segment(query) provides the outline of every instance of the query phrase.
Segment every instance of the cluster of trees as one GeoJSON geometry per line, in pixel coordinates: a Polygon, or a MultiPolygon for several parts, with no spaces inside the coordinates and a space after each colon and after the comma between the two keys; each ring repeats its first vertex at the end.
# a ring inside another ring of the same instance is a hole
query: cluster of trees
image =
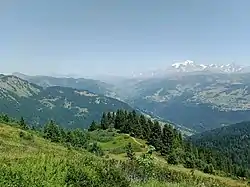
{"type": "Polygon", "coordinates": [[[224,157],[222,161],[229,163],[228,171],[234,173],[239,176],[244,176],[249,172],[248,168],[250,168],[250,151],[249,147],[250,143],[250,122],[242,122],[228,126],[227,126],[209,131],[199,134],[195,135],[191,137],[191,141],[196,145],[200,147],[205,147],[211,149],[217,150],[222,153],[224,157]]]}
{"type": "MultiPolygon", "coordinates": [[[[99,156],[101,156],[104,154],[102,149],[101,148],[96,142],[92,142],[89,135],[86,130],[79,129],[69,130],[66,129],[58,125],[52,120],[50,121],[42,127],[36,127],[28,125],[25,121],[23,117],[20,118],[20,120],[15,120],[17,119],[12,118],[5,114],[1,114],[0,117],[0,122],[6,123],[12,125],[12,124],[17,125],[22,129],[25,130],[35,130],[40,134],[46,139],[50,140],[52,142],[65,144],[67,147],[82,148],[87,150],[99,156]]],[[[21,131],[20,134],[21,137],[25,137],[28,135],[21,131]]]]}
{"type": "Polygon", "coordinates": [[[99,156],[101,156],[104,154],[100,146],[95,142],[91,142],[91,140],[89,134],[84,130],[79,129],[71,130],[67,130],[61,127],[51,120],[51,121],[44,126],[43,130],[43,134],[44,138],[51,140],[52,142],[56,142],[66,144],[67,146],[71,146],[77,148],[82,148],[86,149],[91,152],[99,156]]]}
{"type": "Polygon", "coordinates": [[[138,114],[134,111],[117,110],[116,112],[103,113],[100,124],[93,122],[88,130],[95,130],[99,128],[105,130],[109,128],[114,128],[118,130],[122,133],[126,133],[132,136],[146,140],[148,144],[154,146],[155,150],[163,156],[165,157],[169,164],[183,164],[187,168],[193,168],[198,169],[206,173],[213,173],[216,171],[222,171],[224,174],[242,177],[248,177],[250,173],[247,167],[243,167],[243,166],[236,163],[233,158],[227,156],[222,152],[201,146],[196,145],[185,139],[183,139],[182,134],[176,130],[173,126],[166,124],[161,124],[157,121],[153,121],[145,117],[144,115],[138,114]]]}

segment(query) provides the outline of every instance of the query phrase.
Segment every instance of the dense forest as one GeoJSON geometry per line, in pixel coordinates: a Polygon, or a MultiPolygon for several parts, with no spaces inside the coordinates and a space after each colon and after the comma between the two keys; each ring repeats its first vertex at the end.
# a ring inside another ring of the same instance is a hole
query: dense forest
{"type": "MultiPolygon", "coordinates": [[[[130,112],[122,110],[118,110],[116,113],[110,112],[103,114],[100,125],[94,122],[90,125],[90,130],[94,130],[99,128],[103,129],[114,128],[120,131],[120,133],[127,133],[135,137],[147,140],[148,144],[154,146],[156,151],[166,158],[169,164],[183,164],[187,168],[194,168],[202,171],[206,173],[211,173],[220,172],[221,175],[225,175],[241,177],[249,177],[250,175],[249,165],[244,163],[249,162],[249,149],[245,149],[245,153],[239,152],[235,152],[232,150],[227,154],[220,149],[212,149],[206,146],[194,144],[182,137],[181,133],[176,130],[173,126],[166,124],[161,126],[158,121],[153,121],[142,115],[138,114],[134,111],[130,112]]],[[[238,140],[236,138],[237,146],[247,145],[248,141],[243,144],[238,140]]],[[[226,144],[230,140],[223,142],[226,144]]],[[[241,137],[241,139],[245,137],[241,137]]]]}
{"type": "Polygon", "coordinates": [[[232,164],[235,164],[240,166],[241,167],[250,168],[250,151],[249,147],[250,143],[250,122],[241,122],[243,123],[239,123],[212,130],[210,131],[195,135],[190,138],[193,143],[198,146],[210,148],[211,149],[220,151],[225,157],[230,159],[232,164]]]}

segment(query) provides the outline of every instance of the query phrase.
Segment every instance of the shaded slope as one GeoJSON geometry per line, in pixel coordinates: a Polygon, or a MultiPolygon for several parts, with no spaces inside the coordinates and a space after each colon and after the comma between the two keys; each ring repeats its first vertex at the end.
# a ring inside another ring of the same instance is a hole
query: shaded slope
{"type": "Polygon", "coordinates": [[[232,164],[235,163],[245,167],[250,168],[250,156],[249,158],[250,152],[250,122],[243,122],[235,124],[228,126],[227,126],[210,131],[195,135],[191,137],[192,142],[193,142],[197,145],[204,147],[212,148],[218,150],[225,155],[226,155],[233,160],[232,164]]]}
{"type": "Polygon", "coordinates": [[[127,104],[115,99],[101,95],[95,94],[85,90],[79,90],[71,88],[61,87],[57,86],[44,88],[35,85],[14,76],[4,76],[0,78],[0,112],[6,113],[17,118],[24,117],[27,121],[33,125],[42,125],[52,118],[65,127],[70,128],[78,128],[76,127],[85,128],[94,120],[99,120],[103,112],[110,111],[114,111],[121,108],[128,110],[132,110],[132,108],[127,104]]]}

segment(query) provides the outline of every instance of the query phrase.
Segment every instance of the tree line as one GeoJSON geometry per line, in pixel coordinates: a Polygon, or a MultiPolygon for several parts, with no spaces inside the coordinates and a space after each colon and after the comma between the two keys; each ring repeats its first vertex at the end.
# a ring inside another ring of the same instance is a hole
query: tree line
{"type": "Polygon", "coordinates": [[[111,112],[103,113],[100,123],[94,122],[90,125],[89,130],[92,131],[97,129],[101,129],[105,130],[111,128],[117,129],[120,133],[124,133],[129,134],[134,137],[146,140],[148,145],[152,145],[158,153],[166,159],[169,164],[181,164],[187,168],[191,168],[200,170],[206,173],[214,174],[216,172],[220,172],[221,175],[244,177],[250,177],[250,172],[247,166],[240,165],[236,162],[234,158],[224,154],[223,152],[202,146],[198,146],[183,138],[182,134],[171,125],[165,124],[161,124],[156,120],[151,120],[150,118],[146,118],[145,116],[134,111],[117,110],[116,112],[111,112]]]}

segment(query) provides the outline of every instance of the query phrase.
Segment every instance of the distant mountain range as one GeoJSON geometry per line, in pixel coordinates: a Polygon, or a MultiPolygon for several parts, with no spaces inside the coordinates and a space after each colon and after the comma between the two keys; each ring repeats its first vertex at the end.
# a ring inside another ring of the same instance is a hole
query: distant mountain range
{"type": "Polygon", "coordinates": [[[162,118],[196,131],[201,132],[233,123],[250,120],[250,73],[234,73],[230,74],[224,73],[181,73],[163,77],[155,77],[144,79],[137,78],[128,80],[127,84],[123,83],[123,89],[119,90],[120,97],[132,106],[151,114],[162,118]],[[126,93],[123,96],[122,93],[126,93]]]}
{"type": "Polygon", "coordinates": [[[53,86],[69,87],[77,89],[88,90],[97,94],[107,95],[111,94],[113,87],[113,85],[105,83],[99,80],[88,79],[82,78],[60,77],[46,76],[41,75],[33,76],[26,75],[21,73],[15,72],[13,75],[27,81],[45,88],[53,86]]]}
{"type": "Polygon", "coordinates": [[[143,78],[162,77],[172,75],[178,73],[243,73],[250,72],[250,66],[240,66],[233,63],[223,65],[213,64],[198,64],[193,61],[189,60],[187,60],[183,62],[176,62],[164,69],[156,70],[155,71],[143,72],[137,74],[133,74],[132,77],[137,78],[143,78]]]}
{"type": "MultiPolygon", "coordinates": [[[[14,117],[20,118],[22,116],[30,123],[34,125],[42,125],[52,119],[68,128],[87,128],[93,120],[99,120],[101,117],[103,112],[114,111],[119,109],[134,110],[129,105],[116,99],[91,92],[87,90],[71,88],[79,84],[71,80],[62,79],[62,82],[66,81],[65,84],[68,84],[68,87],[54,86],[49,83],[42,87],[22,79],[15,76],[10,76],[0,75],[0,112],[6,113],[14,117]]],[[[83,79],[82,84],[86,87],[95,89],[100,92],[100,90],[105,91],[107,90],[99,89],[103,87],[97,85],[98,81],[87,84],[88,82],[83,79]]],[[[46,77],[39,79],[38,83],[46,83],[47,80],[57,80],[59,79],[46,77]]]]}
{"type": "MultiPolygon", "coordinates": [[[[132,107],[163,121],[167,121],[172,123],[179,127],[182,127],[189,132],[201,132],[238,122],[250,120],[250,73],[236,72],[236,67],[240,70],[239,66],[227,66],[219,67],[222,68],[235,69],[230,73],[216,73],[204,71],[190,72],[182,72],[170,74],[167,76],[156,76],[145,78],[141,78],[117,79],[111,83],[106,83],[102,81],[82,78],[70,78],[42,76],[30,76],[15,73],[15,75],[32,83],[38,85],[44,89],[50,88],[54,86],[66,87],[75,89],[88,91],[99,96],[111,98],[127,104],[132,107]]],[[[183,64],[191,67],[195,65],[191,61],[183,64]]],[[[175,68],[180,68],[182,64],[174,64],[175,68]]]]}

